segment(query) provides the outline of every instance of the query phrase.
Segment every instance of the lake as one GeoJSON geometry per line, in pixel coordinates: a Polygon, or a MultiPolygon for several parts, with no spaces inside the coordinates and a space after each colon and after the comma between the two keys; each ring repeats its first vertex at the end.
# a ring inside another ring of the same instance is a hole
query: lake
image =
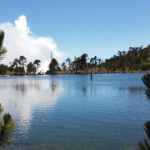
{"type": "Polygon", "coordinates": [[[150,120],[150,100],[146,94],[146,89],[141,80],[142,74],[98,74],[93,76],[93,81],[90,80],[90,75],[68,75],[46,76],[35,76],[13,77],[0,76],[0,102],[4,108],[5,112],[9,112],[16,123],[16,130],[12,137],[12,141],[9,145],[5,145],[2,149],[39,150],[118,150],[138,150],[138,142],[147,137],[143,129],[145,121],[150,120]]]}

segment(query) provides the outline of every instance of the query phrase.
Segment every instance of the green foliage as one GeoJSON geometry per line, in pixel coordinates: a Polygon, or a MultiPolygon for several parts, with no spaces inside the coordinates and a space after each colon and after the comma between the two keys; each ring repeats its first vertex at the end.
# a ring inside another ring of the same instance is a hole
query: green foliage
{"type": "Polygon", "coordinates": [[[150,121],[146,121],[144,125],[144,129],[149,140],[150,140],[150,121]]]}
{"type": "Polygon", "coordinates": [[[3,64],[0,64],[0,75],[5,75],[6,74],[8,70],[8,66],[3,64]]]}
{"type": "Polygon", "coordinates": [[[27,62],[26,58],[24,56],[20,56],[19,59],[17,58],[16,57],[9,68],[9,71],[13,72],[14,75],[24,75],[25,73],[25,67],[24,67],[26,62],[27,62]]]}
{"type": "Polygon", "coordinates": [[[36,64],[36,73],[37,71],[40,66],[41,60],[36,59],[33,63],[35,66],[36,64]]]}
{"type": "Polygon", "coordinates": [[[62,69],[65,70],[66,70],[66,65],[64,61],[61,65],[62,69]]]}
{"type": "Polygon", "coordinates": [[[5,47],[3,45],[4,36],[4,32],[2,31],[0,31],[0,60],[4,58],[4,55],[7,51],[5,47]]]}
{"type": "Polygon", "coordinates": [[[3,116],[3,123],[0,124],[1,128],[0,126],[1,130],[1,131],[10,132],[12,132],[15,128],[15,124],[11,117],[12,116],[8,113],[5,113],[3,116]]]}
{"type": "Polygon", "coordinates": [[[150,89],[150,74],[146,73],[148,74],[143,75],[142,80],[144,84],[145,84],[148,89],[150,89]]]}
{"type": "Polygon", "coordinates": [[[37,69],[40,65],[41,61],[37,59],[36,59],[33,64],[37,65],[37,69]]]}
{"type": "Polygon", "coordinates": [[[57,71],[55,71],[47,70],[45,74],[48,75],[57,75],[57,71]]]}
{"type": "Polygon", "coordinates": [[[143,140],[143,142],[141,141],[138,143],[140,150],[150,150],[150,141],[149,143],[150,139],[150,121],[146,121],[144,125],[144,129],[146,134],[148,138],[148,140],[146,139],[143,140]]]}
{"type": "Polygon", "coordinates": [[[138,143],[139,147],[140,150],[150,150],[150,146],[147,140],[145,139],[144,138],[143,142],[140,142],[138,143]]]}
{"type": "MultiPolygon", "coordinates": [[[[0,121],[0,145],[3,145],[11,142],[12,134],[15,130],[16,126],[15,123],[11,117],[12,116],[8,113],[4,113],[4,114],[1,120],[0,121]]],[[[2,111],[4,110],[1,105],[0,103],[0,107],[2,111]]]]}
{"type": "Polygon", "coordinates": [[[4,122],[4,125],[6,125],[10,122],[11,118],[10,114],[9,113],[5,113],[7,114],[4,114],[3,118],[4,122]]]}
{"type": "Polygon", "coordinates": [[[49,66],[49,71],[54,72],[58,70],[59,69],[59,65],[57,60],[54,58],[53,58],[50,63],[49,66]]]}
{"type": "Polygon", "coordinates": [[[71,69],[71,58],[70,59],[69,56],[64,63],[65,65],[65,62],[68,64],[68,68],[71,69]]]}
{"type": "Polygon", "coordinates": [[[88,59],[88,54],[84,53],[81,56],[73,58],[75,59],[72,62],[70,58],[67,58],[65,62],[62,63],[62,68],[65,68],[62,70],[66,70],[65,66],[67,65],[64,63],[67,63],[69,71],[70,70],[82,70],[94,68],[97,69],[97,68],[102,69],[100,68],[104,69],[109,72],[120,72],[145,71],[149,71],[150,69],[150,56],[149,58],[150,52],[150,46],[148,46],[144,48],[142,46],[140,47],[130,47],[128,51],[118,51],[118,54],[108,59],[106,59],[103,63],[102,59],[101,59],[96,56],[92,57],[88,59]]]}
{"type": "Polygon", "coordinates": [[[36,74],[36,69],[35,65],[31,62],[28,64],[27,65],[27,74],[32,75],[32,74],[36,74]]]}
{"type": "Polygon", "coordinates": [[[24,67],[21,67],[19,66],[14,69],[15,73],[15,75],[24,75],[25,73],[24,67]]]}
{"type": "Polygon", "coordinates": [[[20,66],[24,67],[27,61],[27,60],[24,56],[20,56],[18,62],[20,66]]]}
{"type": "Polygon", "coordinates": [[[0,103],[0,112],[1,114],[4,110],[4,109],[0,103]]]}
{"type": "Polygon", "coordinates": [[[16,57],[9,67],[9,71],[12,72],[13,72],[14,75],[25,75],[26,73],[30,75],[32,74],[36,74],[38,68],[39,68],[41,61],[37,59],[32,63],[33,62],[29,62],[26,66],[27,61],[26,57],[22,56],[20,56],[19,59],[17,58],[16,57]]]}
{"type": "Polygon", "coordinates": [[[74,61],[70,63],[73,65],[71,65],[71,69],[76,70],[81,70],[82,69],[83,70],[88,68],[88,63],[87,62],[88,58],[88,54],[84,53],[79,57],[75,57],[74,61]]]}
{"type": "Polygon", "coordinates": [[[142,64],[144,65],[140,65],[141,70],[144,71],[149,71],[150,69],[150,64],[142,64]]]}
{"type": "Polygon", "coordinates": [[[115,55],[109,59],[106,59],[104,64],[103,64],[106,69],[110,71],[114,70],[123,71],[146,71],[150,69],[150,64],[148,60],[150,49],[148,47],[144,48],[142,46],[140,47],[130,47],[128,51],[127,52],[123,51],[118,51],[118,55],[115,55]]]}

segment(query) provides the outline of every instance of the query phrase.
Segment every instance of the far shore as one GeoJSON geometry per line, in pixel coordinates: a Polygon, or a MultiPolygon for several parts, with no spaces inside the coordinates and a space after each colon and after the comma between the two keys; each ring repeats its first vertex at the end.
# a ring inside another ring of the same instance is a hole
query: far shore
{"type": "Polygon", "coordinates": [[[111,73],[116,74],[120,74],[135,73],[150,73],[150,71],[140,71],[142,70],[137,71],[133,70],[135,71],[108,71],[92,70],[93,71],[89,70],[68,70],[64,71],[64,70],[62,71],[57,71],[46,74],[47,73],[39,74],[21,74],[7,72],[6,74],[2,75],[0,75],[1,76],[30,76],[45,75],[74,75],[72,74],[77,75],[92,74],[113,74],[111,73]]]}

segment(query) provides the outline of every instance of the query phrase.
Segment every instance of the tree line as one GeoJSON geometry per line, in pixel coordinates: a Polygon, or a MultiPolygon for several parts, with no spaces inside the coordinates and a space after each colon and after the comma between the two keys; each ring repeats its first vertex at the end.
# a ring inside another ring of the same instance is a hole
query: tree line
{"type": "MultiPolygon", "coordinates": [[[[29,74],[27,75],[36,74],[38,71],[38,69],[40,66],[41,61],[38,59],[37,59],[33,62],[31,62],[27,63],[27,60],[25,56],[20,56],[19,58],[15,58],[12,63],[11,61],[9,67],[8,65],[0,64],[0,74],[7,74],[5,73],[9,72],[9,74],[18,75],[22,75],[29,74]]],[[[7,51],[7,49],[3,46],[4,36],[5,35],[3,31],[0,31],[0,60],[2,60],[4,58],[5,54],[7,51]]]]}
{"type": "MultiPolygon", "coordinates": [[[[103,60],[97,56],[94,56],[90,58],[86,52],[81,55],[72,59],[71,58],[67,58],[63,63],[59,64],[57,59],[55,58],[51,58],[46,74],[54,74],[59,72],[60,73],[89,73],[92,69],[95,73],[112,72],[123,72],[144,71],[149,71],[150,69],[150,45],[146,46],[148,47],[139,46],[141,47],[131,47],[126,51],[118,51],[118,53],[110,58],[103,60]]],[[[29,75],[38,74],[42,74],[39,70],[41,62],[39,59],[35,59],[35,61],[31,62],[27,62],[27,60],[25,56],[20,56],[19,58],[15,58],[9,65],[0,64],[0,74],[24,75],[26,74],[29,75]]],[[[5,54],[7,51],[5,47],[3,45],[4,36],[4,32],[0,30],[0,60],[4,58],[5,54]]]]}
{"type": "Polygon", "coordinates": [[[50,65],[54,64],[54,66],[53,68],[49,67],[49,71],[59,71],[59,70],[63,71],[67,71],[69,70],[75,72],[82,71],[89,73],[90,69],[99,73],[104,72],[125,72],[144,71],[149,71],[150,69],[150,45],[146,46],[148,47],[139,46],[141,47],[130,47],[129,50],[125,51],[118,51],[118,53],[110,58],[103,60],[100,58],[96,56],[90,58],[89,59],[88,54],[84,53],[80,56],[78,57],[74,57],[74,59],[68,58],[60,65],[59,65],[57,60],[55,59],[54,58],[55,62],[50,65]]]}
{"type": "Polygon", "coordinates": [[[37,59],[33,62],[31,62],[27,63],[27,59],[23,56],[18,57],[20,58],[15,58],[13,62],[12,61],[8,67],[8,65],[0,64],[0,74],[4,74],[3,75],[7,73],[11,75],[33,75],[41,72],[38,72],[38,69],[40,66],[41,61],[37,59]]]}
{"type": "Polygon", "coordinates": [[[121,71],[125,72],[132,71],[149,71],[150,69],[150,45],[147,45],[149,46],[143,48],[143,46],[137,47],[130,47],[128,51],[118,51],[118,55],[115,55],[109,59],[106,59],[103,65],[107,70],[108,71],[121,71]]]}

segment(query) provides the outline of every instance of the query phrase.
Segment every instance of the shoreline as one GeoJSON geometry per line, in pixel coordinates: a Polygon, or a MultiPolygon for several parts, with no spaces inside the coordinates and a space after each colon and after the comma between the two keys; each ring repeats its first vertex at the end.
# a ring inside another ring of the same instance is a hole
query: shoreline
{"type": "Polygon", "coordinates": [[[65,74],[63,75],[68,74],[120,74],[135,73],[150,73],[150,69],[149,71],[140,71],[142,70],[134,71],[136,70],[132,71],[110,71],[102,70],[104,71],[100,70],[102,71],[98,70],[92,70],[92,73],[91,70],[68,70],[66,71],[57,71],[53,73],[50,73],[50,75],[54,75],[65,74]]]}
{"type": "MultiPolygon", "coordinates": [[[[91,73],[92,72],[78,71],[64,71],[66,72],[62,71],[57,71],[57,72],[46,74],[23,74],[25,75],[21,74],[8,74],[0,75],[0,77],[3,76],[21,76],[19,77],[24,76],[35,76],[50,75],[90,75],[91,73]]],[[[98,74],[127,74],[142,73],[150,73],[150,71],[130,71],[122,72],[124,71],[120,72],[122,71],[110,72],[112,71],[106,72],[95,72],[93,71],[92,73],[93,75],[98,74]]]]}

